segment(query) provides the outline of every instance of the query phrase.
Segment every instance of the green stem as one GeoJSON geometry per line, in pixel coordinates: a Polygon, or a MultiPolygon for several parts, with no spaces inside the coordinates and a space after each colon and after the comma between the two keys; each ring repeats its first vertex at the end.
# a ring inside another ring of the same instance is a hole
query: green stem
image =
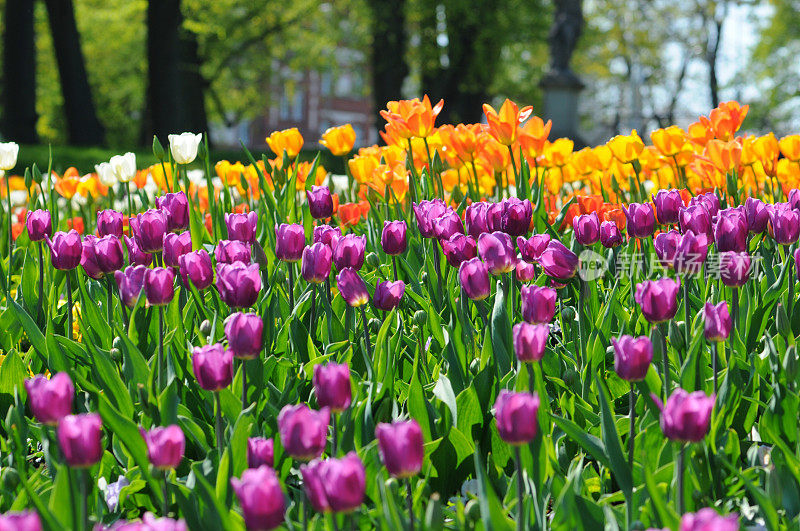
{"type": "Polygon", "coordinates": [[[656,325],[659,329],[659,335],[661,336],[659,339],[662,352],[662,364],[664,383],[664,401],[665,404],[672,386],[671,383],[671,377],[670,373],[668,352],[666,342],[666,337],[664,329],[660,325],[656,325]]]}
{"type": "Polygon", "coordinates": [[[113,277],[109,274],[106,275],[107,292],[106,309],[107,319],[107,323],[109,327],[113,330],[113,277]]]}
{"type": "Polygon", "coordinates": [[[677,468],[676,493],[678,514],[683,515],[685,509],[684,504],[684,470],[685,448],[685,444],[680,442],[679,451],[676,464],[677,468]]]}
{"type": "Polygon", "coordinates": [[[67,318],[67,335],[68,339],[73,340],[73,312],[72,314],[73,306],[72,292],[71,279],[71,273],[70,269],[65,271],[66,277],[67,303],[68,320],[67,318]]]}
{"type": "Polygon", "coordinates": [[[337,425],[337,421],[338,413],[332,413],[331,418],[332,426],[331,449],[331,457],[337,457],[338,453],[338,448],[337,425]]]}
{"type": "Polygon", "coordinates": [[[417,192],[416,188],[418,179],[415,166],[414,167],[412,142],[410,138],[407,139],[408,164],[410,168],[409,190],[412,203],[417,203],[417,192]]]}
{"type": "Polygon", "coordinates": [[[731,287],[732,297],[732,303],[733,325],[734,329],[738,330],[739,324],[739,291],[737,287],[731,287]]]}
{"type": "Polygon", "coordinates": [[[411,478],[406,478],[407,503],[407,507],[409,519],[409,530],[414,531],[415,525],[414,521],[413,508],[413,492],[411,482],[411,478]]]}
{"type": "Polygon", "coordinates": [[[439,247],[438,241],[436,239],[432,239],[431,241],[433,248],[433,256],[435,272],[436,272],[438,285],[437,286],[437,291],[440,303],[443,307],[444,303],[443,284],[441,270],[439,247]]]}
{"type": "Polygon", "coordinates": [[[88,497],[87,493],[88,473],[87,469],[83,469],[79,471],[80,477],[81,503],[80,522],[81,528],[85,531],[89,529],[88,514],[88,497]]]}
{"type": "Polygon", "coordinates": [[[9,260],[8,267],[8,278],[7,289],[9,293],[11,289],[12,265],[13,238],[12,235],[12,216],[13,218],[10,191],[10,179],[8,175],[5,175],[4,178],[6,186],[7,200],[7,213],[8,241],[8,256],[9,260]]]}
{"type": "Polygon", "coordinates": [[[219,455],[221,456],[223,449],[222,417],[221,408],[221,403],[219,390],[214,392],[216,405],[215,424],[216,442],[219,455]]]}
{"type": "Polygon", "coordinates": [[[168,479],[169,471],[167,470],[164,471],[163,486],[163,512],[162,517],[168,517],[169,511],[169,489],[168,491],[169,483],[168,479]]]}
{"type": "Polygon", "coordinates": [[[290,313],[294,312],[294,295],[293,291],[294,287],[294,277],[293,262],[287,262],[288,276],[288,291],[290,307],[290,313]]]}
{"type": "Polygon", "coordinates": [[[398,279],[398,272],[396,260],[396,256],[392,254],[392,263],[393,269],[394,279],[395,283],[398,279]]]}
{"type": "Polygon", "coordinates": [[[525,520],[524,505],[524,485],[523,470],[520,447],[521,446],[517,445],[514,448],[514,453],[517,472],[517,502],[518,506],[517,511],[517,530],[521,531],[525,529],[524,520],[525,520]]]}
{"type": "Polygon", "coordinates": [[[242,410],[246,409],[247,405],[247,371],[246,373],[247,367],[247,359],[242,359],[241,365],[242,369],[242,410]]]}
{"type": "Polygon", "coordinates": [[[716,395],[718,392],[718,359],[722,354],[722,342],[716,342],[715,346],[712,350],[712,364],[713,380],[714,394],[716,395]]]}
{"type": "Polygon", "coordinates": [[[629,400],[629,417],[630,421],[628,447],[628,459],[631,470],[633,469],[635,437],[635,431],[636,409],[635,411],[636,397],[634,383],[630,381],[629,400]]]}
{"type": "Polygon", "coordinates": [[[159,338],[158,353],[157,366],[158,374],[157,378],[158,390],[159,394],[163,389],[163,380],[164,348],[164,309],[163,305],[158,306],[159,318],[159,338]]]}
{"type": "Polygon", "coordinates": [[[38,295],[37,314],[37,322],[41,324],[43,323],[43,311],[44,289],[44,270],[43,245],[40,240],[38,243],[39,267],[38,295]]]}

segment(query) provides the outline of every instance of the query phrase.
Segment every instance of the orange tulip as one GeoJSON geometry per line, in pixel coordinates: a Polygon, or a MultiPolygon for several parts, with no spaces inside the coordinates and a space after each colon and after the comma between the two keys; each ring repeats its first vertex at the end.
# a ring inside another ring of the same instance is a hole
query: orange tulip
{"type": "Polygon", "coordinates": [[[489,135],[482,135],[478,152],[478,157],[480,164],[493,173],[499,173],[504,171],[510,165],[510,156],[507,148],[494,139],[494,137],[489,135]]]}
{"type": "Polygon", "coordinates": [[[80,180],[79,174],[76,168],[71,167],[66,170],[61,178],[56,178],[55,185],[56,191],[63,197],[69,201],[75,194],[80,180]]]}
{"type": "Polygon", "coordinates": [[[387,110],[380,111],[380,115],[388,122],[400,137],[406,139],[415,137],[426,138],[433,132],[436,118],[443,108],[444,101],[440,100],[433,108],[426,94],[421,101],[417,98],[409,100],[389,101],[387,105],[387,110]]]}
{"type": "Polygon", "coordinates": [[[737,101],[721,102],[718,107],[712,110],[709,116],[709,121],[717,138],[723,140],[730,140],[741,126],[749,110],[749,105],[741,106],[737,101]]]}
{"type": "Polygon", "coordinates": [[[379,164],[379,159],[374,156],[368,155],[358,155],[348,161],[348,166],[353,179],[361,185],[370,181],[375,170],[379,164]]]}
{"type": "Polygon", "coordinates": [[[542,158],[542,165],[549,167],[564,167],[572,158],[574,144],[573,141],[567,138],[560,138],[551,143],[547,143],[544,148],[542,158]]]}
{"type": "Polygon", "coordinates": [[[778,158],[780,154],[779,143],[773,132],[756,138],[753,144],[753,150],[761,163],[766,174],[770,176],[775,176],[776,166],[778,158]]]}
{"type": "Polygon", "coordinates": [[[615,158],[624,164],[632,163],[633,161],[637,160],[644,148],[644,144],[635,129],[628,135],[617,135],[610,139],[606,144],[610,149],[615,158]]]}
{"type": "Polygon", "coordinates": [[[328,128],[323,134],[319,143],[329,149],[334,156],[343,156],[348,154],[353,148],[356,138],[356,134],[351,124],[348,123],[342,126],[328,128]]]}
{"type": "Polygon", "coordinates": [[[779,146],[781,153],[789,160],[795,162],[800,162],[800,135],[792,135],[786,136],[780,139],[779,146]]]}
{"type": "Polygon", "coordinates": [[[686,143],[687,143],[686,132],[678,126],[673,125],[666,128],[653,131],[650,136],[653,144],[661,154],[667,157],[673,157],[683,150],[686,143]]]}
{"type": "Polygon", "coordinates": [[[77,216],[67,220],[67,228],[76,230],[79,234],[84,235],[85,226],[83,218],[79,216],[77,216]]]}
{"type": "Polygon", "coordinates": [[[290,159],[295,159],[300,152],[304,143],[303,138],[297,127],[271,133],[266,139],[266,142],[272,151],[280,158],[285,150],[290,159]]]}
{"type": "Polygon", "coordinates": [[[620,230],[624,230],[626,223],[626,217],[623,209],[619,208],[612,208],[604,211],[604,218],[605,220],[614,222],[620,230]]]}
{"type": "Polygon", "coordinates": [[[515,142],[517,138],[520,124],[526,120],[532,113],[532,106],[526,106],[520,110],[517,104],[506,98],[500,109],[499,114],[490,104],[483,104],[483,111],[487,119],[489,133],[502,145],[509,146],[515,142]]]}
{"type": "MultiPolygon", "coordinates": [[[[304,161],[306,162],[300,162],[297,167],[296,190],[299,191],[305,190],[307,180],[313,165],[312,162],[304,161]]],[[[318,165],[315,171],[314,180],[314,184],[321,185],[324,181],[327,175],[327,171],[320,165],[318,165]]]]}
{"type": "Polygon", "coordinates": [[[708,118],[701,116],[698,122],[695,122],[690,125],[687,130],[687,136],[690,142],[701,147],[706,145],[710,140],[714,138],[714,131],[708,118]]]}
{"type": "Polygon", "coordinates": [[[482,129],[480,124],[473,124],[469,125],[459,124],[457,126],[445,125],[441,126],[438,131],[444,145],[447,149],[452,150],[457,158],[464,162],[469,162],[474,160],[476,152],[479,148],[480,140],[482,129]]]}
{"type": "Polygon", "coordinates": [[[739,143],[734,141],[728,142],[716,139],[713,139],[707,144],[705,150],[705,156],[719,172],[726,174],[738,168],[741,159],[742,147],[739,143]]]}
{"type": "Polygon", "coordinates": [[[552,126],[552,121],[549,120],[545,123],[539,116],[533,116],[519,130],[519,142],[526,157],[533,160],[540,156],[548,139],[552,126]]]}

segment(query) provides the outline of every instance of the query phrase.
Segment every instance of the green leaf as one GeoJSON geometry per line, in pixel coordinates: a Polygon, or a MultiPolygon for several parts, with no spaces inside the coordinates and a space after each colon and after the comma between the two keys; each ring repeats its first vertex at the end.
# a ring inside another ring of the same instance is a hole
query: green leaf
{"type": "Polygon", "coordinates": [[[607,455],[605,446],[601,440],[582,429],[572,421],[553,414],[551,417],[556,425],[583,448],[586,452],[597,460],[604,466],[611,468],[607,455]]]}
{"type": "Polygon", "coordinates": [[[632,479],[631,470],[623,452],[619,435],[617,430],[613,412],[610,407],[607,388],[595,371],[594,375],[595,383],[598,389],[598,396],[601,409],[602,431],[602,438],[606,451],[614,476],[627,498],[630,498],[632,490],[632,479]]]}

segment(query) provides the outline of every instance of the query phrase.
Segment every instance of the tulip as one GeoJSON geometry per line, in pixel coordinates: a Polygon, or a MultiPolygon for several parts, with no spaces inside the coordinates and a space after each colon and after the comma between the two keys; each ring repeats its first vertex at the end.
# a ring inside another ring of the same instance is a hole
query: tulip
{"type": "Polygon", "coordinates": [[[550,235],[544,234],[534,234],[528,239],[521,237],[517,237],[516,241],[523,260],[529,263],[533,263],[538,262],[542,254],[549,244],[551,239],[550,235]]]}
{"type": "Polygon", "coordinates": [[[606,144],[615,158],[624,164],[629,164],[636,161],[645,147],[635,128],[629,135],[617,135],[610,139],[606,144]]]}
{"type": "Polygon", "coordinates": [[[272,438],[253,437],[248,439],[247,444],[247,458],[248,468],[254,469],[264,465],[271,467],[274,465],[274,443],[272,438]]]}
{"type": "Polygon", "coordinates": [[[487,232],[496,232],[502,230],[502,225],[503,203],[489,203],[486,208],[487,232]]]}
{"type": "Polygon", "coordinates": [[[733,251],[738,252],[745,252],[747,245],[748,226],[745,215],[738,210],[728,209],[726,213],[725,209],[719,213],[714,228],[714,238],[719,252],[733,251]]]}
{"type": "Polygon", "coordinates": [[[347,409],[351,402],[351,390],[350,371],[347,364],[339,364],[332,362],[325,365],[319,364],[314,366],[313,379],[314,388],[318,403],[320,407],[327,407],[334,413],[340,413],[347,409]]]}
{"type": "Polygon", "coordinates": [[[517,280],[523,283],[532,282],[536,280],[537,276],[536,266],[522,260],[518,260],[515,269],[515,273],[517,280]]]}
{"type": "Polygon", "coordinates": [[[447,262],[453,267],[459,267],[462,262],[476,257],[477,253],[477,246],[476,241],[471,237],[458,233],[453,235],[447,240],[440,240],[440,244],[443,250],[447,262]]]}
{"type": "Polygon", "coordinates": [[[298,129],[295,127],[279,131],[274,131],[266,138],[266,142],[276,156],[281,157],[286,152],[288,159],[295,159],[301,150],[304,143],[304,140],[298,129]]]}
{"type": "Polygon", "coordinates": [[[699,510],[695,513],[687,513],[682,516],[679,531],[739,531],[738,515],[734,514],[724,516],[720,516],[715,509],[707,507],[699,510]]]}
{"type": "Polygon", "coordinates": [[[700,442],[708,432],[710,419],[715,400],[713,395],[709,397],[702,391],[697,391],[690,393],[678,387],[669,397],[664,406],[655,398],[661,412],[660,427],[665,436],[671,440],[685,442],[700,442]]]}
{"type": "Polygon", "coordinates": [[[198,291],[202,291],[211,285],[213,281],[213,270],[210,256],[206,250],[202,249],[197,251],[191,252],[181,255],[178,259],[180,275],[184,285],[188,286],[190,281],[198,291]]]}
{"type": "Polygon", "coordinates": [[[169,304],[172,300],[174,296],[174,273],[171,269],[158,267],[149,270],[145,273],[143,286],[147,301],[150,306],[163,306],[169,304]]]}
{"type": "Polygon", "coordinates": [[[113,187],[117,182],[114,170],[109,162],[104,162],[95,165],[95,172],[97,175],[98,181],[104,186],[109,187],[113,187]]]}
{"type": "Polygon", "coordinates": [[[346,267],[340,271],[336,278],[338,290],[348,305],[355,307],[359,307],[365,304],[369,301],[369,295],[365,284],[356,270],[346,267]]]}
{"type": "Polygon", "coordinates": [[[399,305],[405,290],[405,283],[402,281],[379,281],[376,286],[373,299],[373,303],[377,309],[385,311],[391,311],[399,305]]]}
{"type": "Polygon", "coordinates": [[[225,214],[225,221],[228,234],[228,238],[232,240],[237,240],[251,244],[255,242],[258,217],[257,212],[250,212],[246,214],[225,214]]]}
{"type": "Polygon", "coordinates": [[[676,250],[681,240],[681,236],[679,232],[673,229],[667,232],[659,233],[654,239],[654,248],[657,256],[662,267],[667,268],[672,268],[675,258],[676,250]]]}
{"type": "Polygon", "coordinates": [[[68,232],[56,232],[51,240],[49,236],[45,235],[45,239],[51,251],[51,261],[54,268],[60,270],[68,271],[74,269],[80,264],[83,252],[83,247],[79,233],[73,229],[68,232]]]}
{"type": "Polygon", "coordinates": [[[623,334],[619,339],[612,338],[612,342],[614,350],[614,367],[617,374],[621,379],[631,382],[639,381],[645,378],[653,358],[653,347],[649,338],[645,336],[641,336],[637,338],[623,334]]]}
{"type": "Polygon", "coordinates": [[[359,271],[363,265],[365,257],[366,236],[358,236],[354,234],[349,234],[338,239],[336,246],[333,250],[333,262],[339,272],[345,268],[351,268],[359,271]]]}
{"type": "Polygon", "coordinates": [[[258,357],[263,347],[263,320],[258,314],[238,312],[228,317],[225,321],[224,329],[225,335],[228,341],[228,347],[232,352],[234,357],[242,359],[252,359],[258,357]]]}
{"type": "Polygon", "coordinates": [[[697,235],[691,231],[687,231],[681,238],[676,248],[673,262],[673,266],[678,273],[689,275],[698,274],[707,257],[708,247],[706,235],[701,233],[697,235]]]}
{"type": "Polygon", "coordinates": [[[231,485],[241,505],[247,530],[266,530],[276,528],[284,522],[285,504],[284,495],[277,476],[274,470],[267,466],[263,465],[257,468],[246,469],[242,474],[241,479],[231,478],[231,485]]]}
{"type": "Polygon", "coordinates": [[[155,427],[148,431],[142,430],[142,434],[146,444],[148,459],[155,468],[161,470],[168,470],[177,468],[182,460],[185,448],[185,437],[181,428],[176,425],[172,425],[165,427],[155,427]]]}
{"type": "Polygon", "coordinates": [[[460,217],[453,208],[448,208],[442,214],[433,220],[433,227],[436,238],[440,240],[446,240],[456,234],[464,234],[464,228],[460,217]]]}
{"type": "Polygon", "coordinates": [[[102,279],[104,275],[99,266],[94,245],[96,237],[92,235],[87,235],[82,242],[82,250],[80,264],[83,268],[87,276],[97,280],[102,279]]]}
{"type": "Polygon", "coordinates": [[[596,211],[589,214],[581,215],[573,218],[573,229],[575,238],[579,244],[586,246],[592,245],[598,241],[600,237],[600,223],[596,211]]]}
{"type": "Polygon", "coordinates": [[[250,244],[242,242],[238,240],[220,240],[217,244],[214,250],[214,254],[217,264],[229,264],[237,262],[241,262],[245,264],[250,264],[251,260],[251,251],[250,244]]]}
{"type": "Polygon", "coordinates": [[[317,411],[312,410],[304,404],[293,405],[287,405],[280,411],[277,420],[282,445],[287,454],[297,460],[307,462],[321,455],[326,445],[328,426],[330,422],[330,408],[324,407],[317,411]]]}
{"type": "Polygon", "coordinates": [[[0,170],[7,171],[13,169],[16,165],[18,157],[19,145],[14,142],[0,142],[0,170]]]}
{"type": "Polygon", "coordinates": [[[329,149],[334,156],[345,156],[352,150],[356,139],[356,133],[352,125],[348,123],[342,126],[328,128],[323,134],[319,143],[329,149]]]}
{"type": "Polygon", "coordinates": [[[163,260],[164,266],[168,267],[179,268],[179,258],[183,255],[192,251],[192,243],[190,231],[186,231],[179,234],[171,232],[164,235],[163,242],[163,260]]]}
{"type": "Polygon", "coordinates": [[[375,429],[375,433],[381,458],[387,470],[391,476],[402,479],[411,477],[419,473],[422,467],[424,457],[423,436],[419,423],[414,419],[406,421],[397,421],[390,423],[379,423],[375,429]]]}
{"type": "Polygon", "coordinates": [[[258,264],[245,265],[240,262],[230,264],[217,265],[217,276],[216,285],[222,300],[232,308],[245,308],[254,305],[261,289],[261,280],[258,264]]]}
{"type": "Polygon", "coordinates": [[[131,308],[137,304],[140,295],[144,286],[144,278],[146,273],[150,271],[147,267],[139,265],[140,266],[129,266],[123,271],[116,271],[114,274],[121,300],[124,305],[131,308]]]}
{"type": "Polygon", "coordinates": [[[27,212],[26,221],[26,226],[29,238],[32,241],[40,241],[44,240],[52,234],[52,223],[50,213],[45,210],[35,210],[27,212]]]}
{"type": "Polygon", "coordinates": [[[393,256],[401,254],[407,249],[407,226],[405,221],[384,221],[384,222],[381,238],[381,247],[387,255],[393,256]]]}
{"type": "Polygon", "coordinates": [[[750,277],[751,269],[751,260],[749,255],[745,252],[742,253],[730,252],[719,253],[720,277],[724,285],[735,288],[738,288],[744,285],[750,277]]]}
{"type": "Polygon", "coordinates": [[[465,219],[466,223],[466,232],[475,239],[477,240],[482,233],[489,232],[488,225],[487,214],[488,204],[484,202],[477,202],[469,205],[466,209],[465,219]]]}
{"type": "Polygon", "coordinates": [[[602,246],[606,248],[612,248],[621,245],[623,241],[622,235],[617,225],[612,221],[603,221],[600,225],[600,241],[602,246]]]}
{"type": "Polygon", "coordinates": [[[776,204],[769,211],[770,216],[771,234],[777,244],[788,245],[792,244],[797,241],[800,234],[800,213],[785,206],[776,204]]]}
{"type": "Polygon", "coordinates": [[[173,134],[168,135],[170,150],[173,160],[178,164],[189,164],[195,160],[198,152],[198,147],[202,139],[202,135],[185,132],[179,135],[173,134]]]}
{"type": "Polygon", "coordinates": [[[513,197],[503,201],[502,205],[501,226],[501,230],[513,238],[525,235],[528,231],[530,226],[532,215],[532,205],[528,199],[522,200],[513,197]]]}
{"type": "Polygon", "coordinates": [[[430,201],[422,200],[419,204],[415,203],[411,204],[419,227],[420,235],[424,238],[431,238],[435,237],[435,233],[434,220],[445,213],[447,207],[441,199],[435,199],[430,201]]]}
{"type": "Polygon", "coordinates": [[[99,237],[111,235],[121,238],[123,237],[123,214],[113,210],[102,210],[97,212],[97,229],[99,237]]]}
{"type": "Polygon", "coordinates": [[[523,392],[517,393],[501,390],[494,405],[498,431],[501,439],[511,445],[521,445],[529,443],[536,437],[538,429],[538,411],[540,404],[540,399],[536,393],[531,394],[523,392]]]}
{"type": "Polygon", "coordinates": [[[68,415],[61,418],[58,425],[57,434],[61,451],[65,461],[70,466],[76,468],[87,468],[100,461],[103,454],[103,447],[101,442],[102,432],[102,421],[100,415],[95,413],[68,415]]]}
{"type": "Polygon", "coordinates": [[[22,511],[20,512],[10,512],[0,515],[0,531],[42,531],[42,526],[39,515],[32,511],[22,511]]]}
{"type": "Polygon", "coordinates": [[[122,245],[119,239],[115,236],[110,235],[101,238],[93,239],[94,252],[97,264],[101,272],[105,274],[111,273],[122,268],[124,260],[122,245]]]}
{"type": "Polygon", "coordinates": [[[477,244],[478,251],[482,260],[486,263],[489,272],[493,275],[501,275],[512,271],[516,263],[516,254],[513,243],[510,236],[505,233],[496,231],[496,232],[482,234],[479,238],[477,244]]]}
{"type": "MultiPolygon", "coordinates": [[[[115,524],[113,528],[105,531],[187,531],[187,527],[185,522],[182,518],[177,520],[166,517],[157,518],[151,512],[146,512],[142,517],[141,523],[137,522],[121,525],[115,524]]],[[[95,526],[95,531],[99,530],[99,526],[95,526]]]]}
{"type": "Polygon", "coordinates": [[[351,452],[341,459],[332,458],[325,460],[314,460],[310,464],[301,466],[305,493],[315,511],[320,512],[351,512],[362,504],[365,492],[366,482],[366,473],[363,463],[355,452],[351,452]]]}
{"type": "Polygon", "coordinates": [[[71,414],[74,397],[74,387],[68,373],[59,372],[49,379],[40,374],[24,381],[25,390],[28,396],[30,408],[35,418],[43,424],[55,426],[64,417],[71,414]]]}
{"type": "Polygon", "coordinates": [[[332,252],[329,246],[319,242],[307,247],[303,250],[301,268],[301,276],[308,282],[314,284],[319,284],[324,282],[329,276],[331,270],[332,258],[332,252]]]}
{"type": "Polygon", "coordinates": [[[515,325],[512,330],[514,350],[518,360],[523,363],[536,361],[540,361],[543,357],[549,334],[549,326],[545,324],[531,324],[524,322],[515,325]]]}
{"type": "Polygon", "coordinates": [[[760,199],[749,197],[745,200],[744,210],[747,221],[749,233],[758,234],[765,232],[770,218],[769,214],[769,210],[765,204],[760,199]]]}
{"type": "Polygon", "coordinates": [[[278,259],[285,262],[292,263],[300,261],[305,244],[305,235],[302,225],[296,224],[282,224],[275,227],[276,237],[276,255],[278,259]]]}
{"type": "Polygon", "coordinates": [[[684,203],[679,191],[675,189],[666,190],[662,189],[657,192],[652,198],[656,211],[656,215],[657,221],[661,224],[674,224],[678,223],[679,217],[679,210],[683,207],[684,203]]]}
{"type": "Polygon", "coordinates": [[[192,358],[193,371],[200,387],[203,389],[214,392],[219,391],[227,387],[231,384],[233,377],[233,351],[224,349],[221,344],[217,343],[194,348],[192,358]]]}
{"type": "Polygon", "coordinates": [[[538,261],[547,275],[557,280],[565,281],[573,277],[577,272],[579,265],[579,259],[573,252],[568,249],[558,240],[551,240],[541,255],[538,261]]]}
{"type": "Polygon", "coordinates": [[[516,141],[519,131],[519,125],[529,117],[532,111],[532,106],[526,106],[521,109],[512,101],[506,98],[498,113],[490,104],[483,104],[483,111],[486,117],[488,123],[489,132],[501,145],[510,146],[516,141]]]}
{"type": "Polygon", "coordinates": [[[164,235],[167,230],[167,218],[163,211],[154,209],[150,209],[144,213],[137,214],[135,218],[131,219],[131,226],[137,246],[143,251],[147,253],[157,252],[162,250],[163,241],[164,235]]]}
{"type": "Polygon", "coordinates": [[[491,288],[489,278],[489,274],[487,266],[478,258],[473,258],[462,263],[459,267],[459,278],[461,286],[467,297],[475,301],[480,301],[485,299],[489,296],[491,288]]]}
{"type": "Polygon", "coordinates": [[[685,233],[690,231],[696,234],[703,234],[711,237],[711,216],[705,206],[699,204],[695,204],[679,210],[679,221],[681,232],[685,233]]]}
{"type": "Polygon", "coordinates": [[[333,214],[333,198],[329,188],[326,186],[320,186],[312,185],[312,189],[306,191],[309,209],[312,217],[316,219],[330,218],[333,214]]]}
{"type": "Polygon", "coordinates": [[[555,303],[557,295],[556,290],[548,287],[542,287],[534,285],[524,286],[520,289],[521,296],[522,314],[525,321],[531,324],[548,323],[552,321],[555,311],[555,303]]]}
{"type": "Polygon", "coordinates": [[[723,301],[716,305],[706,302],[704,308],[704,316],[705,320],[704,333],[706,340],[716,342],[723,341],[727,339],[731,331],[732,323],[728,310],[727,302],[723,301]]]}
{"type": "Polygon", "coordinates": [[[713,192],[706,192],[706,193],[698,195],[692,198],[689,205],[701,205],[705,207],[711,218],[714,218],[717,214],[720,208],[720,201],[718,196],[713,192]]]}
{"type": "Polygon", "coordinates": [[[342,237],[341,229],[338,227],[332,227],[328,225],[320,225],[313,228],[313,243],[322,243],[329,247],[332,251],[336,244],[338,239],[342,237]]]}
{"type": "Polygon", "coordinates": [[[635,203],[630,203],[627,208],[623,205],[623,209],[626,217],[626,225],[629,236],[635,238],[645,238],[651,236],[654,231],[656,220],[652,204],[648,203],[643,204],[635,203]]]}
{"type": "Polygon", "coordinates": [[[387,110],[380,111],[381,115],[401,138],[425,138],[433,134],[435,121],[445,102],[441,99],[435,106],[431,106],[429,98],[426,94],[421,101],[417,98],[409,100],[391,101],[387,102],[387,110]]]}
{"type": "Polygon", "coordinates": [[[124,238],[125,244],[128,250],[128,263],[132,266],[148,266],[152,263],[153,257],[151,254],[143,252],[136,243],[135,239],[125,236],[124,238]]]}
{"type": "Polygon", "coordinates": [[[636,302],[640,307],[644,316],[649,322],[654,324],[666,321],[672,319],[675,315],[677,311],[677,293],[680,287],[680,282],[667,278],[663,278],[658,280],[648,280],[637,284],[634,298],[636,302]]]}
{"type": "Polygon", "coordinates": [[[135,154],[131,152],[128,152],[123,155],[116,155],[111,157],[108,164],[111,171],[117,181],[126,183],[134,179],[137,173],[136,162],[136,158],[135,154]]]}
{"type": "Polygon", "coordinates": [[[185,231],[189,226],[189,206],[187,197],[183,190],[175,193],[168,193],[161,197],[156,197],[156,207],[165,214],[167,222],[167,231],[174,232],[185,231]]]}

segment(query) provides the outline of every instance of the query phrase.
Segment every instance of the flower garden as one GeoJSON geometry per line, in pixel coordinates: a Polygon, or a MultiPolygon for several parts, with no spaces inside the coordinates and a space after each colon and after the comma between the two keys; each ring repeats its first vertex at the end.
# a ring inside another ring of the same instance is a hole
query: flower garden
{"type": "Polygon", "coordinates": [[[749,107],[725,102],[684,130],[674,125],[651,133],[647,144],[635,131],[577,151],[569,138],[549,139],[551,125],[507,100],[499,110],[484,104],[485,124],[436,124],[442,105],[424,98],[387,103],[382,145],[353,150],[356,134],[350,125],[329,129],[319,143],[345,163],[345,175],[332,175],[318,163],[298,160],[304,141],[295,128],[269,135],[270,155],[242,152],[242,162],[211,161],[206,138],[186,132],[152,144],[158,164],[140,169],[133,154],[117,155],[90,174],[16,167],[18,145],[0,143],[0,169],[4,170],[0,321],[0,511],[0,529],[589,529],[787,529],[800,523],[799,359],[796,344],[800,323],[795,284],[800,274],[800,136],[736,136],[749,107]]]}

